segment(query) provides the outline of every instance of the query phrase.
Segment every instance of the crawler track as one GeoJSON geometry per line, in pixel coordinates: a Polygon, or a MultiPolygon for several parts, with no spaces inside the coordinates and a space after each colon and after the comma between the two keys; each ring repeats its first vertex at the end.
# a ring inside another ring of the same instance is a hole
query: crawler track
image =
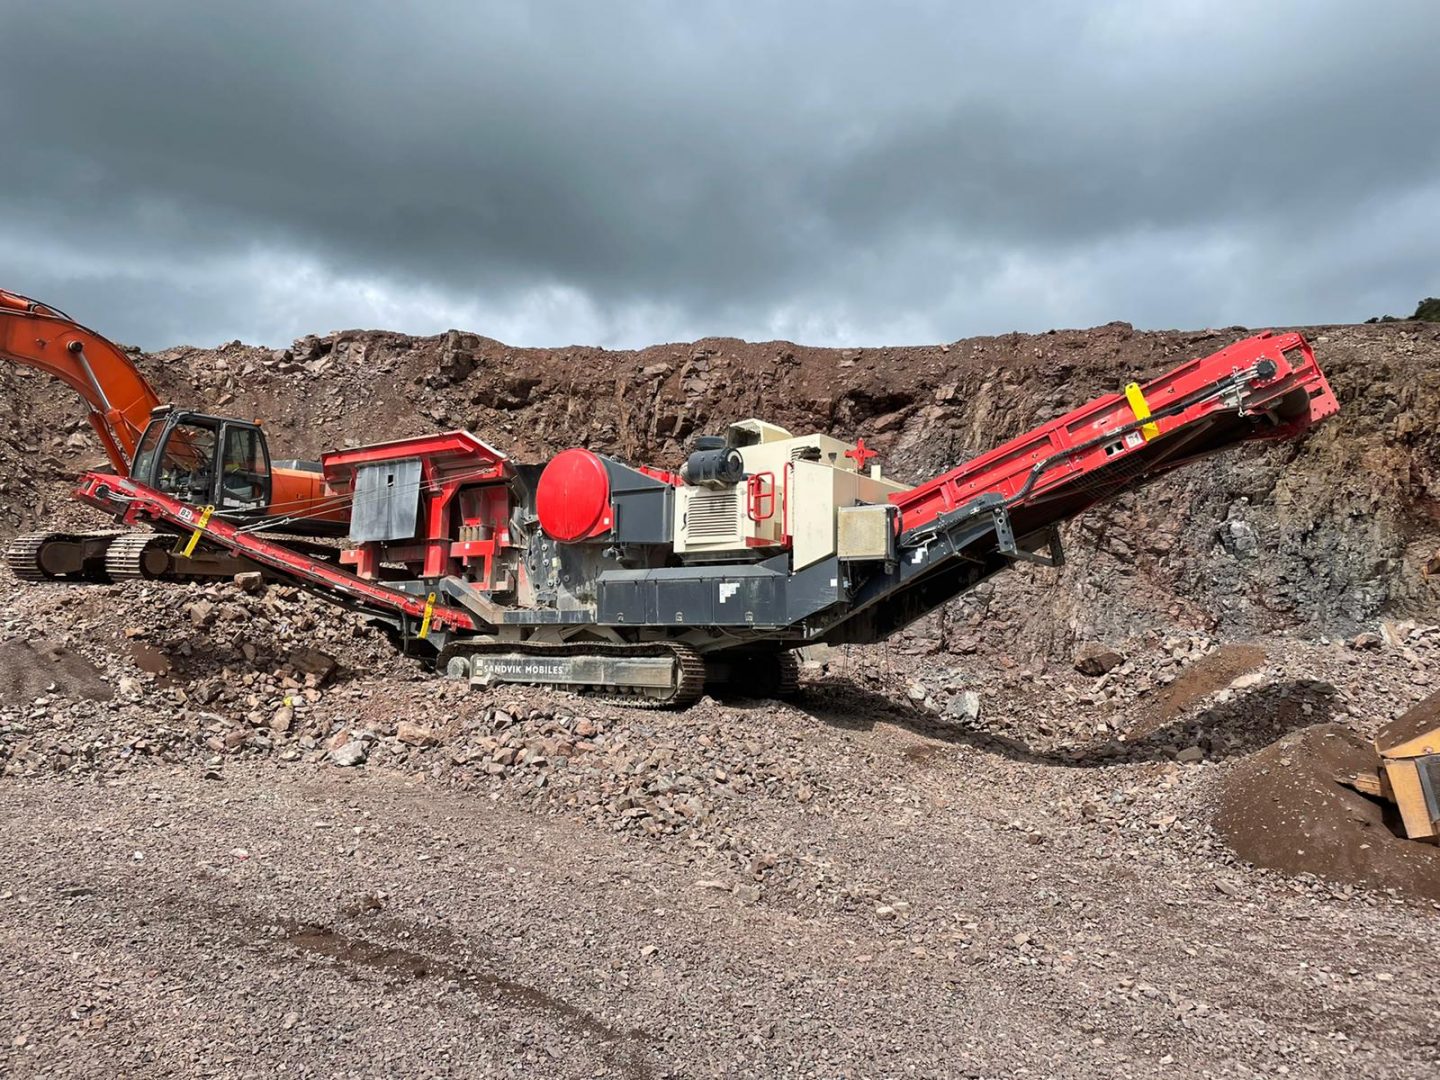
{"type": "Polygon", "coordinates": [[[151,533],[133,533],[120,536],[105,551],[105,572],[113,580],[142,579],[150,580],[165,577],[170,568],[169,548],[174,544],[174,537],[151,533]]]}
{"type": "Polygon", "coordinates": [[[32,582],[55,581],[106,583],[110,581],[106,565],[107,550],[120,534],[112,532],[80,533],[46,532],[20,535],[7,546],[5,558],[8,566],[19,580],[32,582]]]}
{"type": "Polygon", "coordinates": [[[40,552],[47,540],[59,535],[51,533],[24,534],[15,538],[7,548],[6,557],[7,565],[19,580],[35,582],[49,580],[51,576],[44,571],[40,564],[40,552]]]}
{"type": "Polygon", "coordinates": [[[630,707],[655,708],[682,708],[695,702],[704,691],[706,670],[704,660],[698,652],[686,645],[670,642],[640,644],[499,642],[470,640],[453,642],[442,649],[436,661],[436,669],[453,677],[470,678],[473,669],[472,658],[483,655],[508,655],[556,660],[590,658],[614,660],[674,657],[676,664],[672,685],[666,690],[650,687],[627,688],[611,685],[586,685],[568,681],[556,681],[508,675],[503,681],[550,687],[630,707]]]}

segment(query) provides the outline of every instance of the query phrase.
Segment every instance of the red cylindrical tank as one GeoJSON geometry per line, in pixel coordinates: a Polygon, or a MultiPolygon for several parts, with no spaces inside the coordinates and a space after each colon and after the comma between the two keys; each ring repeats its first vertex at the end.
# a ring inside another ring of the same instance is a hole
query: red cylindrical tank
{"type": "Polygon", "coordinates": [[[576,542],[599,536],[610,529],[613,517],[610,501],[610,482],[604,463],[596,454],[584,448],[570,448],[556,455],[545,467],[537,485],[536,510],[542,530],[553,539],[564,542],[576,542]]]}

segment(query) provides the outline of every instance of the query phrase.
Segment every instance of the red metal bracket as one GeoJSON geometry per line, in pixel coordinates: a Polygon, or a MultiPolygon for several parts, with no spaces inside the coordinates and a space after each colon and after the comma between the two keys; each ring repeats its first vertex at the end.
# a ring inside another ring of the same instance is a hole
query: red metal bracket
{"type": "Polygon", "coordinates": [[[794,461],[786,462],[782,472],[781,525],[781,544],[788,547],[792,544],[793,532],[791,526],[791,501],[790,496],[792,481],[795,471],[794,461]]]}

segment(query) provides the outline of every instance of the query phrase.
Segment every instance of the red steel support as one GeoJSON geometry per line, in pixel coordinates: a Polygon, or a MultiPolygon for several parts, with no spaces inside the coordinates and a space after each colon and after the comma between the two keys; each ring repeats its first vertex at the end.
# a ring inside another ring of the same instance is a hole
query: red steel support
{"type": "Polygon", "coordinates": [[[446,575],[450,570],[451,547],[450,532],[451,504],[462,483],[459,479],[445,479],[431,478],[428,495],[422,499],[426,517],[425,552],[422,576],[433,579],[446,575]]]}

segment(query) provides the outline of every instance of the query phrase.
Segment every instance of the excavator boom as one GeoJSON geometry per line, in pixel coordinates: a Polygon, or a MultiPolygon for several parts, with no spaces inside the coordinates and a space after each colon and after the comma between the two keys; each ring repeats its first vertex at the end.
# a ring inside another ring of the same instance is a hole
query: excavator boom
{"type": "Polygon", "coordinates": [[[138,443],[160,399],[128,354],[103,336],[80,325],[56,309],[23,296],[0,290],[0,359],[47,372],[79,393],[89,407],[88,418],[117,474],[128,477],[138,443]]]}

